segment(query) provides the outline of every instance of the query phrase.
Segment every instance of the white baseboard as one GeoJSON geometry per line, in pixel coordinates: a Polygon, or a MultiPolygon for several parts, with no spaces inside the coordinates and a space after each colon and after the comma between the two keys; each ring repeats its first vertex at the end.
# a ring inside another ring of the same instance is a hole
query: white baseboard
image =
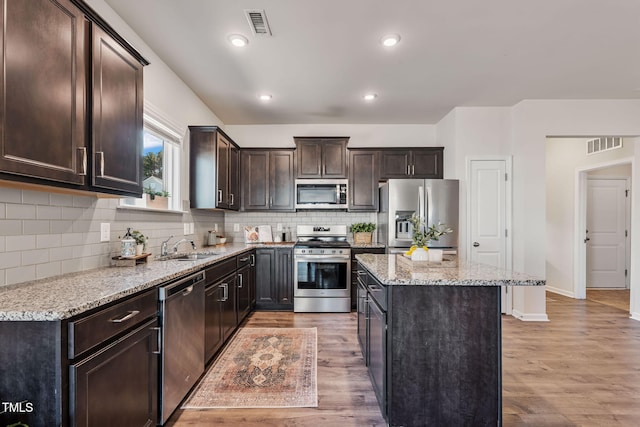
{"type": "Polygon", "coordinates": [[[532,314],[527,314],[517,311],[519,310],[514,309],[512,313],[512,316],[518,319],[523,321],[540,322],[545,322],[549,321],[549,319],[546,313],[532,314]]]}
{"type": "Polygon", "coordinates": [[[630,318],[637,321],[640,321],[640,313],[638,312],[633,312],[632,314],[631,312],[630,318]]]}
{"type": "Polygon", "coordinates": [[[576,298],[574,292],[565,290],[563,289],[557,288],[547,285],[545,285],[545,290],[549,292],[551,292],[565,296],[571,298],[576,298]]]}

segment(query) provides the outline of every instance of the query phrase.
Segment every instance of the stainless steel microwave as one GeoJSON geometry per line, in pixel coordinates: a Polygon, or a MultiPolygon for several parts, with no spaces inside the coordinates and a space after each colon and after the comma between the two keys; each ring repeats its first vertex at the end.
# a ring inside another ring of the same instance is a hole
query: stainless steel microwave
{"type": "Polygon", "coordinates": [[[348,183],[348,179],[297,179],[295,182],[295,209],[348,209],[348,183]]]}

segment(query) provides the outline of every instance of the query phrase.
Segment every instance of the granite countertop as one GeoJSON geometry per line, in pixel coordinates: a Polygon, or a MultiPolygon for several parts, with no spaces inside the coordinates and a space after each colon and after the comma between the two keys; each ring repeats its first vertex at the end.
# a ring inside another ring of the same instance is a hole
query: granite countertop
{"type": "Polygon", "coordinates": [[[372,242],[373,243],[355,243],[351,240],[350,239],[349,243],[352,248],[360,249],[375,248],[386,248],[385,244],[372,242]]]}
{"type": "Polygon", "coordinates": [[[200,270],[206,266],[237,255],[252,249],[257,246],[237,243],[229,243],[223,246],[213,247],[201,252],[210,252],[216,255],[205,259],[189,261],[167,260],[153,260],[135,267],[107,267],[12,285],[0,287],[0,321],[53,321],[66,319],[140,291],[152,288],[162,283],[200,270]]]}
{"type": "Polygon", "coordinates": [[[397,258],[404,256],[400,254],[360,254],[355,257],[368,271],[382,283],[386,285],[460,286],[544,286],[546,282],[541,278],[517,272],[499,269],[487,265],[454,260],[437,264],[430,264],[424,263],[416,264],[407,259],[397,258]]]}

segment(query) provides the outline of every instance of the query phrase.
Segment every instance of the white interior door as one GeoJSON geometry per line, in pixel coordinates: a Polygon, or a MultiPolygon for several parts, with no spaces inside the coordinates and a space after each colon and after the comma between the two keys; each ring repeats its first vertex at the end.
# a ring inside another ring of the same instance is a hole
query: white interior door
{"type": "MultiPolygon", "coordinates": [[[[507,268],[506,262],[507,256],[507,181],[506,160],[471,160],[469,167],[470,204],[469,208],[470,230],[469,228],[470,246],[468,250],[471,261],[491,265],[503,269],[507,268]]],[[[512,300],[507,287],[502,287],[502,312],[510,315],[512,300]]]]}
{"type": "Polygon", "coordinates": [[[626,288],[626,237],[628,233],[627,226],[626,206],[627,196],[627,179],[589,179],[587,185],[587,215],[586,219],[587,227],[585,239],[586,247],[586,286],[593,288],[626,288]]]}

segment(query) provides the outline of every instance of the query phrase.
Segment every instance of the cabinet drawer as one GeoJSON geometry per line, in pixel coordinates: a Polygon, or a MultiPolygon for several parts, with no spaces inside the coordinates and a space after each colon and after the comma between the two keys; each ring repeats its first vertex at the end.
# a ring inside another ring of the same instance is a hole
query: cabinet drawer
{"type": "Polygon", "coordinates": [[[385,313],[387,310],[387,287],[379,282],[372,276],[368,272],[366,281],[369,294],[385,313]]]}
{"type": "Polygon", "coordinates": [[[236,268],[236,257],[234,257],[215,264],[205,270],[206,283],[209,284],[216,282],[223,277],[231,273],[235,272],[236,268]]]}
{"type": "Polygon", "coordinates": [[[236,257],[237,263],[237,269],[241,269],[241,268],[249,265],[252,264],[252,257],[256,253],[252,252],[246,252],[236,257]]]}
{"type": "Polygon", "coordinates": [[[126,300],[88,316],[69,323],[69,341],[68,348],[69,358],[72,359],[107,340],[129,329],[144,320],[158,313],[157,290],[153,289],[142,294],[126,300]]]}

